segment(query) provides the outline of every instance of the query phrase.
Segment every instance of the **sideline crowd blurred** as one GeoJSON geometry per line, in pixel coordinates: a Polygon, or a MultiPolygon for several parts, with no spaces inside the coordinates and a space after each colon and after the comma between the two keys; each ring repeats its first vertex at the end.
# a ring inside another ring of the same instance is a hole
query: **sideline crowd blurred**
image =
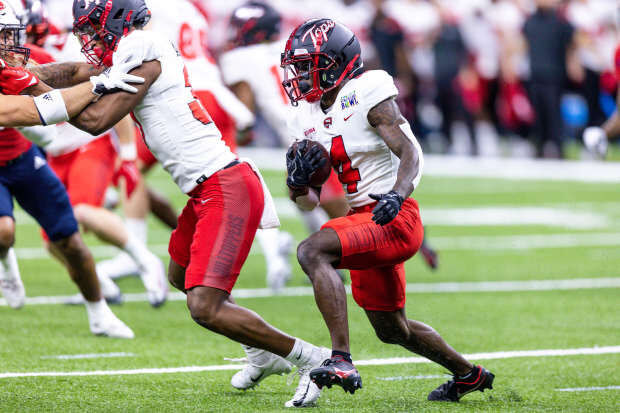
{"type": "MultiPolygon", "coordinates": [[[[400,105],[427,151],[453,154],[564,157],[566,142],[579,141],[584,127],[601,124],[614,110],[618,79],[614,75],[613,57],[620,40],[620,8],[617,0],[264,0],[282,13],[282,38],[302,21],[314,17],[330,17],[350,27],[361,40],[365,65],[368,69],[383,68],[395,77],[400,91],[400,105]]],[[[216,60],[228,46],[230,13],[247,0],[191,0],[208,19],[209,30],[202,42],[216,60]]],[[[66,0],[45,0],[51,21],[60,27],[70,28],[71,16],[66,13],[66,0]]],[[[275,145],[278,140],[265,133],[255,139],[255,145],[275,145]]]]}

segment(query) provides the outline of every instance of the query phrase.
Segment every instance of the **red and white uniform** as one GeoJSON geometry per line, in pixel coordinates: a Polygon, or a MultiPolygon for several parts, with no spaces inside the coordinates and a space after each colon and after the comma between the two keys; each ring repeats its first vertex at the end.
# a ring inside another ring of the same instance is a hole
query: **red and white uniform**
{"type": "MultiPolygon", "coordinates": [[[[103,205],[106,188],[111,184],[114,175],[117,152],[118,139],[113,130],[98,136],[94,136],[78,129],[67,122],[56,125],[58,137],[45,147],[49,165],[59,178],[67,190],[72,205],[86,204],[99,207],[103,205]]],[[[57,61],[79,61],[83,60],[79,44],[74,36],[66,36],[51,36],[46,43],[46,49],[42,49],[36,46],[30,45],[32,59],[39,64],[45,64],[57,61]]]]}
{"type": "Polygon", "coordinates": [[[222,82],[219,69],[212,58],[207,53],[207,35],[209,28],[206,18],[189,0],[176,0],[172,6],[168,0],[147,0],[147,5],[152,14],[150,29],[167,36],[177,49],[185,62],[195,94],[207,110],[216,125],[222,134],[224,141],[230,146],[232,150],[236,152],[236,131],[246,129],[254,123],[254,116],[235,96],[222,82]]]}
{"type": "MultiPolygon", "coordinates": [[[[398,94],[392,78],[386,72],[378,70],[367,72],[349,81],[343,86],[331,108],[325,114],[318,103],[300,102],[295,115],[290,124],[289,135],[298,139],[308,138],[320,142],[330,153],[332,164],[337,172],[345,190],[347,199],[352,210],[348,216],[331,220],[323,227],[335,230],[342,245],[342,258],[338,267],[351,269],[353,295],[357,303],[365,309],[373,311],[393,311],[403,307],[405,303],[405,283],[404,262],[416,253],[423,240],[423,228],[416,200],[406,199],[398,216],[386,226],[379,226],[372,221],[372,210],[376,202],[368,195],[389,193],[396,182],[400,161],[367,120],[368,112],[379,103],[398,94]]],[[[413,181],[414,188],[419,184],[423,166],[422,151],[409,126],[407,123],[400,127],[411,140],[420,158],[419,172],[413,181]]]]}
{"type": "Polygon", "coordinates": [[[251,243],[259,224],[264,228],[278,225],[272,200],[258,173],[245,162],[231,166],[237,158],[222,139],[219,131],[200,102],[193,96],[191,85],[187,78],[184,61],[164,35],[153,31],[135,30],[121,40],[113,57],[114,63],[128,61],[159,62],[162,72],[151,85],[144,98],[133,110],[134,117],[141,126],[145,141],[153,154],[170,174],[182,191],[191,196],[179,219],[178,227],[171,236],[169,251],[172,259],[186,269],[186,289],[200,285],[230,291],[249,252],[251,243]],[[263,213],[266,204],[268,213],[263,213]]]}
{"type": "MultiPolygon", "coordinates": [[[[255,100],[258,109],[272,128],[279,134],[281,143],[287,147],[295,140],[287,134],[286,124],[293,114],[291,105],[288,97],[282,86],[282,71],[280,67],[281,54],[285,47],[285,41],[276,41],[269,43],[265,43],[236,48],[224,53],[220,57],[220,65],[225,84],[232,85],[242,82],[246,82],[252,90],[255,100]],[[252,70],[247,70],[248,66],[252,66],[252,70]]],[[[336,175],[333,172],[329,179],[323,186],[321,194],[321,201],[325,202],[343,197],[344,193],[336,175]]]]}

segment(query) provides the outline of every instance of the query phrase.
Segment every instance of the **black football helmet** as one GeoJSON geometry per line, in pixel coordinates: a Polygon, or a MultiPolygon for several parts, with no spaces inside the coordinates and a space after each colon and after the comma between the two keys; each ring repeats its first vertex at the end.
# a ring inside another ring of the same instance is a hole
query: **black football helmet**
{"type": "Polygon", "coordinates": [[[279,12],[271,6],[260,1],[252,0],[240,6],[233,11],[230,20],[230,30],[229,43],[232,48],[252,45],[272,40],[280,34],[282,17],[279,12]]]}
{"type": "Polygon", "coordinates": [[[7,60],[13,61],[15,57],[21,57],[23,66],[27,63],[30,55],[30,49],[23,47],[25,30],[25,26],[21,23],[20,19],[17,15],[17,12],[10,3],[0,0],[0,58],[7,60]]]}
{"type": "Polygon", "coordinates": [[[26,34],[28,43],[34,44],[40,47],[44,47],[45,40],[50,31],[50,24],[46,9],[40,0],[25,0],[26,16],[26,34]]]}
{"type": "Polygon", "coordinates": [[[99,66],[112,66],[112,56],[118,45],[120,39],[128,34],[131,28],[142,28],[150,21],[151,14],[146,5],[144,0],[74,0],[73,7],[73,13],[74,21],[73,30],[82,45],[82,52],[90,63],[99,66]]]}
{"type": "Polygon", "coordinates": [[[310,102],[318,102],[324,93],[338,87],[345,79],[349,79],[362,73],[363,69],[360,44],[354,33],[345,26],[330,19],[322,18],[307,21],[294,29],[286,44],[285,50],[281,57],[281,65],[285,73],[283,85],[293,105],[296,106],[298,101],[303,100],[310,102]]]}

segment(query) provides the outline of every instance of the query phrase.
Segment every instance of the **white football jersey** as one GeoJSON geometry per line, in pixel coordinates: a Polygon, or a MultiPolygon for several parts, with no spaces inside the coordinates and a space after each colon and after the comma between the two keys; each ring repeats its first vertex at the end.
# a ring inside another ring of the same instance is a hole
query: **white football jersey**
{"type": "Polygon", "coordinates": [[[190,193],[197,185],[197,180],[204,174],[207,178],[237,158],[222,139],[219,131],[200,102],[193,97],[191,86],[187,78],[183,59],[164,35],[151,31],[135,30],[121,40],[113,57],[114,64],[130,61],[147,62],[157,60],[161,65],[161,74],[151,85],[143,100],[134,108],[133,113],[143,132],[145,142],[153,154],[161,163],[184,193],[190,193]]]}
{"type": "Polygon", "coordinates": [[[241,47],[229,51],[222,54],[219,61],[224,81],[227,85],[233,85],[240,82],[246,82],[252,90],[257,107],[271,127],[280,135],[281,142],[285,144],[292,143],[286,141],[286,124],[292,108],[288,97],[282,86],[282,70],[280,66],[280,59],[285,47],[285,41],[274,42],[241,47]]]}
{"type": "Polygon", "coordinates": [[[252,125],[255,120],[253,115],[222,82],[222,78],[218,67],[207,51],[207,38],[209,27],[208,22],[198,9],[187,0],[176,0],[173,4],[168,0],[147,0],[146,4],[152,14],[148,29],[165,35],[173,44],[179,52],[185,63],[193,89],[197,91],[208,91],[212,93],[220,106],[233,118],[238,129],[242,130],[252,125]]]}
{"type": "MultiPolygon", "coordinates": [[[[319,142],[328,150],[334,168],[344,188],[347,200],[351,207],[358,207],[375,202],[368,195],[372,193],[379,194],[390,192],[396,182],[400,161],[369,123],[367,117],[369,111],[378,104],[387,99],[399,95],[392,78],[384,70],[372,70],[348,81],[341,89],[332,107],[325,114],[320,106],[320,101],[312,104],[302,101],[293,113],[289,126],[290,139],[311,139],[319,142]]],[[[413,134],[409,125],[405,124],[402,131],[412,140],[420,159],[420,166],[418,174],[412,182],[416,188],[421,178],[423,164],[423,156],[421,148],[413,134]]]]}

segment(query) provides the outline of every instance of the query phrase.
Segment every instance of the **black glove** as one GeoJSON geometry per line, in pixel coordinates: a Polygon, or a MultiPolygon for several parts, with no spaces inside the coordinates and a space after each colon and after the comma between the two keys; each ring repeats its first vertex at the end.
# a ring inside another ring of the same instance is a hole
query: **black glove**
{"type": "Polygon", "coordinates": [[[305,140],[298,144],[296,150],[291,146],[288,151],[286,156],[287,170],[288,174],[287,181],[287,185],[292,189],[297,189],[303,187],[309,186],[311,177],[314,172],[325,164],[327,160],[321,156],[321,151],[318,146],[314,146],[304,154],[305,149],[308,141],[305,140]]]}
{"type": "Polygon", "coordinates": [[[404,201],[403,197],[397,192],[393,190],[386,194],[369,194],[369,197],[379,202],[378,203],[373,210],[373,221],[377,224],[383,226],[395,219],[399,212],[404,201]]]}

